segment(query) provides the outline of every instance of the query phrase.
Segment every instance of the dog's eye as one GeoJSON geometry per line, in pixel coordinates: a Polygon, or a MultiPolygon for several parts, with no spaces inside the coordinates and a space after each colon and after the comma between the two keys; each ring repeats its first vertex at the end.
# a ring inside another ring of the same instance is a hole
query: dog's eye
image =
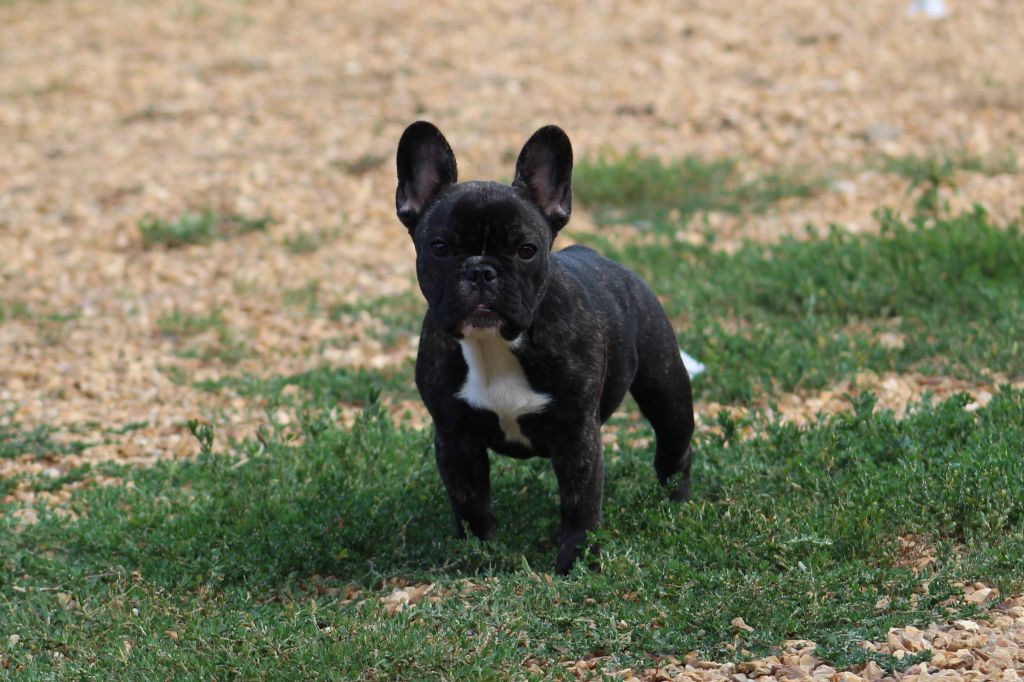
{"type": "Polygon", "coordinates": [[[431,250],[434,255],[438,257],[443,257],[448,255],[449,251],[449,247],[444,241],[440,240],[434,240],[430,245],[431,250]]]}
{"type": "Polygon", "coordinates": [[[536,255],[537,251],[537,247],[531,244],[524,244],[518,247],[518,255],[521,259],[526,260],[530,260],[536,255]]]}

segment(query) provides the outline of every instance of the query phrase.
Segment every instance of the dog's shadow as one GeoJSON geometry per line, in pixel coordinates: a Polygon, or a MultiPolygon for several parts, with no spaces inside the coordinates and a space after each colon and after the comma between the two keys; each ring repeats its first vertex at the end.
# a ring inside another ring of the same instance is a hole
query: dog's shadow
{"type": "Polygon", "coordinates": [[[456,538],[448,503],[434,463],[430,432],[403,430],[383,417],[359,424],[347,433],[340,429],[308,434],[299,444],[244,442],[226,452],[204,455],[194,461],[161,463],[152,468],[133,472],[132,487],[91,489],[83,497],[84,518],[55,530],[49,544],[67,549],[66,554],[82,572],[139,574],[157,587],[172,589],[237,585],[272,588],[318,576],[369,586],[392,577],[425,579],[442,575],[450,577],[520,570],[524,560],[547,571],[558,545],[557,487],[548,463],[542,460],[518,461],[492,456],[494,510],[499,539],[484,543],[456,538]]]}

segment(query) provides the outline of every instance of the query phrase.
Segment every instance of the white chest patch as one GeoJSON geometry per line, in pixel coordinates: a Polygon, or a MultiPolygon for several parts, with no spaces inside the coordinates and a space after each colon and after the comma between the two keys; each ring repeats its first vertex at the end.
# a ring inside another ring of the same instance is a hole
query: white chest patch
{"type": "Polygon", "coordinates": [[[473,407],[494,412],[498,417],[500,426],[507,440],[531,446],[530,440],[523,435],[518,422],[518,417],[540,411],[551,401],[550,396],[536,392],[530,387],[518,359],[512,354],[509,343],[496,333],[470,334],[459,342],[468,368],[467,380],[456,396],[473,407]]]}

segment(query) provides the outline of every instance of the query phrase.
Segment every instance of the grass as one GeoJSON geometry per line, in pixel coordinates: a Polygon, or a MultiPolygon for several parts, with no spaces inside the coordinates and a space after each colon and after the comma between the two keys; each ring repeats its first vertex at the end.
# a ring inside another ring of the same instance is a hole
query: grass
{"type": "Polygon", "coordinates": [[[218,308],[213,309],[210,313],[191,313],[174,306],[172,310],[162,313],[157,321],[157,327],[161,334],[172,337],[189,337],[204,333],[212,330],[221,335],[226,327],[226,323],[223,317],[222,311],[218,308]]]}
{"type": "Polygon", "coordinates": [[[186,212],[173,221],[150,215],[144,216],[138,224],[144,248],[150,248],[159,245],[169,248],[178,248],[189,245],[202,245],[211,243],[215,240],[264,230],[274,221],[268,217],[250,218],[238,215],[223,215],[210,209],[204,209],[198,212],[186,212]]]}
{"type": "Polygon", "coordinates": [[[317,251],[326,244],[337,239],[340,234],[340,229],[334,229],[328,230],[318,229],[316,230],[308,230],[299,232],[293,235],[286,236],[282,241],[282,245],[290,252],[297,255],[313,253],[317,251]]]}
{"type": "Polygon", "coordinates": [[[23,301],[17,300],[10,301],[0,301],[0,324],[10,321],[17,320],[30,323],[34,326],[39,341],[44,345],[51,346],[62,342],[66,336],[68,329],[68,323],[78,319],[79,311],[65,312],[35,310],[23,301]]]}
{"type": "Polygon", "coordinates": [[[416,395],[411,376],[411,367],[403,367],[388,371],[382,371],[358,368],[323,366],[300,373],[286,375],[225,377],[197,382],[195,387],[208,392],[229,391],[242,397],[257,398],[268,411],[284,406],[294,408],[306,413],[313,411],[329,411],[340,405],[361,405],[374,403],[383,392],[392,398],[410,398],[416,395]]]}
{"type": "Polygon", "coordinates": [[[812,196],[824,184],[794,172],[765,174],[749,179],[740,176],[736,162],[730,159],[706,160],[693,156],[675,161],[664,161],[631,153],[619,158],[603,157],[583,159],[574,169],[574,195],[580,203],[594,210],[601,222],[659,218],[671,213],[683,219],[699,212],[716,211],[731,213],[764,211],[784,198],[812,196]]]}
{"type": "Polygon", "coordinates": [[[0,621],[21,639],[3,652],[5,668],[29,679],[53,675],[142,679],[177,677],[272,677],[353,679],[374,672],[379,679],[528,677],[521,666],[527,655],[546,662],[545,678],[566,677],[556,661],[602,655],[609,670],[644,665],[655,656],[696,650],[718,658],[740,659],[739,649],[764,654],[785,638],[813,637],[836,666],[866,660],[856,641],[883,635],[888,627],[970,613],[944,604],[961,580],[985,577],[1006,593],[1024,588],[1024,570],[1017,559],[1024,547],[1024,395],[1006,390],[976,414],[962,410],[967,397],[921,406],[907,420],[872,412],[871,398],[861,398],[854,412],[805,429],[754,419],[754,439],[728,437],[741,426],[727,423],[724,437],[702,443],[695,473],[695,501],[675,507],[662,500],[650,466],[651,451],[621,446],[609,459],[602,573],[579,569],[567,580],[547,577],[557,535],[554,479],[543,463],[495,459],[495,501],[501,539],[490,545],[454,540],[431,457],[430,434],[396,427],[371,401],[352,430],[341,429],[322,413],[301,419],[301,439],[269,434],[221,451],[212,432],[194,425],[205,447],[199,459],[118,471],[126,485],[76,491],[70,505],[79,517],[73,521],[40,507],[41,521],[14,533],[8,520],[0,535],[0,621]],[[439,599],[390,615],[380,601],[393,590],[393,579],[432,584],[439,599]],[[922,534],[936,547],[937,563],[918,576],[898,562],[898,537],[922,534]],[[728,622],[739,615],[755,629],[735,639],[728,622]],[[875,609],[880,595],[889,596],[889,606],[875,609]],[[914,592],[927,579],[928,594],[914,592]]]}
{"type": "Polygon", "coordinates": [[[976,156],[964,151],[941,151],[923,155],[886,156],[881,160],[881,167],[883,171],[904,177],[916,184],[935,182],[946,184],[952,183],[956,171],[974,172],[990,176],[1019,173],[1020,169],[1017,157],[1011,152],[985,157],[976,156]]]}
{"type": "Polygon", "coordinates": [[[291,308],[298,308],[305,309],[306,313],[312,314],[319,310],[320,306],[319,297],[321,285],[319,280],[314,278],[309,280],[303,285],[292,288],[287,288],[282,291],[282,302],[284,306],[291,308]]]}
{"type": "Polygon", "coordinates": [[[619,247],[585,234],[579,239],[597,243],[602,251],[635,270],[666,298],[665,308],[676,321],[682,347],[709,366],[708,374],[697,383],[700,396],[724,402],[745,402],[781,391],[818,389],[863,369],[882,371],[917,371],[979,379],[994,371],[1020,377],[1024,362],[1024,301],[1019,284],[1024,261],[1024,237],[1019,226],[997,227],[981,209],[960,216],[926,222],[922,217],[909,222],[889,213],[879,214],[882,230],[878,235],[853,235],[837,230],[817,242],[786,239],[771,245],[748,243],[731,255],[677,240],[671,224],[662,224],[654,239],[619,247]],[[904,344],[899,349],[887,346],[880,335],[885,332],[901,335],[904,344]]]}
{"type": "MultiPolygon", "coordinates": [[[[10,408],[5,411],[0,411],[0,460],[31,456],[37,459],[52,458],[63,455],[77,454],[94,444],[77,440],[54,439],[53,435],[58,431],[56,427],[44,424],[31,427],[24,426],[15,419],[16,408],[10,408]]],[[[11,486],[0,485],[0,492],[11,486]]],[[[6,480],[0,479],[0,483],[7,484],[6,480]]]]}
{"type": "MultiPolygon", "coordinates": [[[[880,210],[881,234],[853,235],[837,230],[815,242],[787,239],[772,245],[748,243],[731,255],[715,251],[711,232],[708,245],[694,246],[676,238],[680,225],[702,210],[756,211],[767,199],[787,192],[734,191],[732,163],[686,159],[672,164],[630,155],[618,163],[585,164],[577,177],[576,196],[591,209],[627,216],[646,238],[622,245],[602,240],[600,235],[575,235],[642,275],[665,300],[666,308],[675,321],[683,348],[709,365],[709,373],[696,384],[699,397],[726,402],[746,402],[782,391],[819,389],[861,370],[919,372],[982,379],[997,371],[1018,378],[1024,365],[1024,297],[1018,283],[1024,263],[1024,237],[1019,226],[997,227],[980,208],[960,216],[945,216],[938,206],[938,184],[951,183],[956,168],[973,168],[991,172],[1009,172],[1010,165],[963,156],[890,158],[892,171],[907,174],[913,182],[928,183],[911,220],[880,210]],[[899,336],[902,347],[884,343],[883,334],[899,336]]],[[[748,187],[761,187],[765,181],[754,179],[748,187]]]]}
{"type": "MultiPolygon", "coordinates": [[[[56,477],[6,478],[0,488],[71,493],[61,510],[37,503],[38,523],[19,527],[16,501],[0,502],[0,673],[20,679],[574,679],[559,662],[598,657],[605,673],[652,666],[659,656],[696,652],[723,662],[770,653],[787,638],[809,638],[837,669],[873,659],[889,670],[910,664],[859,649],[861,640],[883,638],[888,628],[973,615],[977,607],[953,600],[964,581],[986,580],[1007,595],[1024,591],[1024,393],[1005,387],[983,409],[971,410],[967,394],[937,404],[926,398],[901,418],[877,409],[870,392],[851,399],[851,411],[798,428],[755,411],[740,420],[718,414],[716,430],[697,440],[692,502],[675,506],[666,503],[653,475],[649,428],[620,416],[611,421],[600,573],[579,568],[565,579],[550,575],[558,537],[557,489],[548,462],[492,457],[493,494],[499,539],[489,544],[456,540],[433,459],[431,431],[406,428],[383,411],[380,399],[414,397],[410,366],[378,371],[324,366],[292,375],[228,376],[194,385],[213,394],[255,400],[269,416],[255,437],[224,443],[211,423],[189,423],[201,453],[193,460],[162,460],[145,469],[111,464],[73,468],[56,477]],[[916,572],[900,553],[900,539],[909,535],[933,548],[936,562],[916,572]],[[395,587],[432,584],[427,599],[395,614],[385,604],[395,587]],[[353,427],[341,426],[338,405],[362,409],[353,427]],[[122,485],[88,485],[97,472],[122,485]],[[738,616],[754,629],[737,633],[730,622],[738,616]],[[526,660],[539,662],[542,674],[528,672],[526,660]]],[[[590,176],[578,174],[578,198],[610,217],[629,217],[646,236],[636,244],[617,245],[582,236],[644,276],[663,297],[685,348],[709,365],[694,387],[700,398],[743,404],[784,391],[815,389],[868,369],[985,377],[989,371],[1020,377],[1022,364],[1024,236],[1018,226],[995,226],[980,209],[961,216],[919,215],[907,220],[882,211],[880,235],[830,234],[819,240],[745,245],[731,254],[677,240],[678,223],[703,210],[759,211],[777,196],[763,180],[740,181],[730,163],[633,161],[590,176]],[[617,183],[631,192],[626,203],[598,187],[617,183]],[[882,344],[880,333],[899,334],[903,345],[882,344]],[[685,204],[671,188],[689,188],[685,204]]],[[[317,287],[282,294],[282,302],[323,311],[334,321],[368,326],[393,342],[416,332],[423,305],[417,295],[389,297],[358,304],[321,304],[317,287]]],[[[57,444],[49,427],[26,429],[11,414],[0,417],[0,456],[53,455],[90,444],[57,444]]],[[[222,334],[223,315],[173,310],[158,320],[159,332],[176,339],[222,334]]]]}
{"type": "Polygon", "coordinates": [[[0,301],[0,325],[8,320],[21,319],[31,319],[31,312],[27,304],[21,301],[0,301]]]}
{"type": "Polygon", "coordinates": [[[882,160],[881,167],[883,171],[907,178],[910,182],[908,193],[918,192],[914,205],[915,214],[927,216],[936,216],[949,210],[940,192],[944,188],[954,188],[956,183],[956,172],[961,171],[979,173],[989,176],[1019,173],[1018,159],[1013,152],[985,158],[972,155],[965,151],[953,152],[942,151],[922,156],[917,155],[887,156],[882,160]]]}
{"type": "MultiPolygon", "coordinates": [[[[209,334],[213,337],[180,348],[177,352],[180,357],[199,359],[203,361],[216,360],[228,365],[234,365],[253,354],[246,343],[240,339],[227,323],[220,308],[215,308],[208,313],[192,313],[176,307],[161,314],[157,321],[157,328],[161,334],[179,341],[209,334]]],[[[179,370],[171,369],[172,379],[180,383],[182,378],[179,370]]]]}
{"type": "Polygon", "coordinates": [[[418,338],[421,324],[425,310],[425,304],[418,292],[391,296],[384,296],[357,303],[333,303],[327,309],[328,318],[335,322],[364,319],[368,318],[376,321],[378,326],[377,337],[385,348],[392,348],[403,338],[418,338]]]}

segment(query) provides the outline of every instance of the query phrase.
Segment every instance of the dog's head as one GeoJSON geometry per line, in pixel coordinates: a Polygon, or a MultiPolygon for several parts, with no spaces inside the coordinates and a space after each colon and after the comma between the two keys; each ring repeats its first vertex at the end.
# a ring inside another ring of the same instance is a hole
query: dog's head
{"type": "Polygon", "coordinates": [[[550,250],[556,234],[567,222],[571,212],[572,149],[567,135],[559,128],[551,125],[537,130],[520,151],[511,186],[493,182],[457,182],[457,163],[448,142],[435,126],[422,120],[409,126],[400,139],[397,154],[396,212],[415,242],[418,282],[437,324],[457,337],[499,332],[506,340],[512,340],[529,327],[548,283],[550,250]]]}

